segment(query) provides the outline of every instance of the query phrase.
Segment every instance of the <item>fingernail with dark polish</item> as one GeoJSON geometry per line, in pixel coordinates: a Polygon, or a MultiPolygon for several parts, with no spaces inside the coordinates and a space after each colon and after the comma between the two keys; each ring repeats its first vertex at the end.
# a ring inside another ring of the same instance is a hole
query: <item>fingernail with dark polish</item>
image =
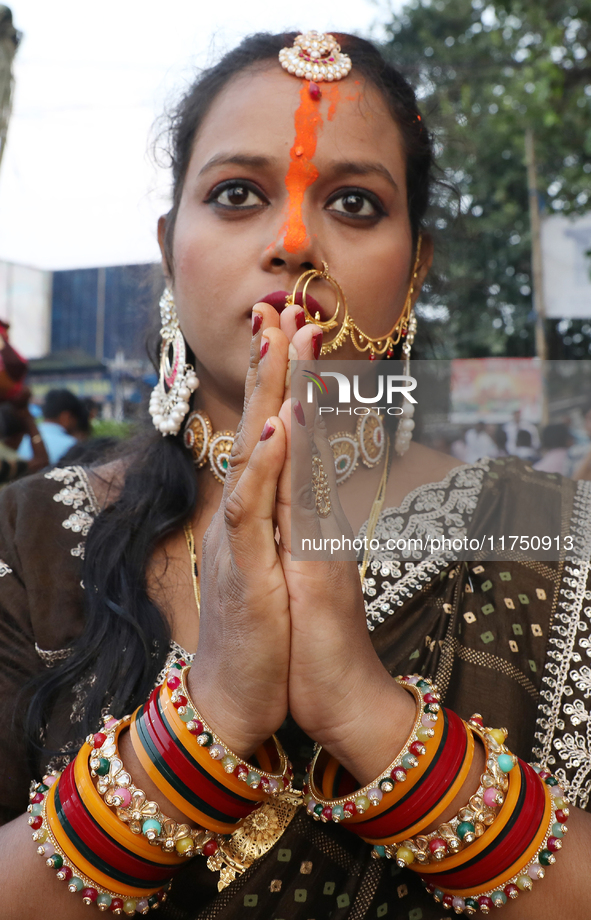
{"type": "Polygon", "coordinates": [[[302,406],[300,401],[296,400],[293,406],[293,411],[296,418],[298,422],[301,426],[305,426],[306,422],[302,406]]]}
{"type": "Polygon", "coordinates": [[[305,324],[305,312],[302,308],[295,316],[295,321],[297,329],[302,329],[305,324]]]}
{"type": "Polygon", "coordinates": [[[271,425],[268,419],[265,423],[260,439],[261,441],[265,441],[271,437],[275,431],[275,427],[271,425]]]}
{"type": "Polygon", "coordinates": [[[260,354],[260,358],[264,357],[268,351],[269,347],[269,340],[265,338],[263,338],[261,342],[260,354]]]}
{"type": "Polygon", "coordinates": [[[320,358],[323,337],[323,333],[320,331],[316,331],[313,335],[312,341],[313,353],[315,359],[320,358]]]}
{"type": "Polygon", "coordinates": [[[253,336],[257,334],[261,327],[263,318],[262,314],[253,311],[252,316],[252,334],[253,336]]]}

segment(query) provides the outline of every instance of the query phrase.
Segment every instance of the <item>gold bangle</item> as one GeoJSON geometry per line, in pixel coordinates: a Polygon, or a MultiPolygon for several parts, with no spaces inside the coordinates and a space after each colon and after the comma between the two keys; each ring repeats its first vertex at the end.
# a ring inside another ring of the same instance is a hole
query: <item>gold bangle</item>
{"type": "Polygon", "coordinates": [[[187,823],[179,824],[164,814],[157,803],[148,799],[144,791],[137,787],[124,767],[118,752],[118,739],[121,732],[130,726],[131,716],[118,720],[106,715],[104,729],[99,733],[88,736],[85,747],[86,751],[85,762],[88,766],[84,776],[79,769],[80,780],[84,787],[89,783],[96,792],[99,802],[105,806],[101,823],[108,819],[109,827],[125,829],[138,851],[148,859],[154,860],[154,846],[159,846],[164,854],[163,864],[177,865],[184,858],[200,853],[202,844],[206,841],[207,833],[201,829],[192,829],[187,823]],[[91,774],[96,777],[96,790],[90,778],[88,767],[91,774]],[[118,820],[114,822],[112,808],[118,820]],[[105,760],[109,765],[105,774],[105,760]],[[102,770],[99,775],[96,770],[98,766],[102,770]]]}
{"type": "MultiPolygon", "coordinates": [[[[206,722],[192,699],[187,686],[187,675],[191,665],[186,665],[180,669],[173,665],[162,687],[162,698],[167,714],[181,733],[180,740],[187,741],[186,747],[194,758],[198,761],[227,788],[237,791],[240,796],[257,801],[264,801],[270,796],[280,795],[291,790],[293,770],[284,750],[276,736],[272,735],[269,741],[273,743],[278,761],[278,771],[265,770],[260,766],[254,766],[229,750],[221,739],[206,722]],[[260,780],[251,785],[246,783],[248,773],[258,774],[260,780]],[[203,730],[197,737],[191,733],[200,722],[203,730]],[[178,706],[180,698],[186,699],[186,704],[178,706]],[[181,683],[175,686],[177,679],[181,683]]],[[[264,761],[268,756],[263,744],[257,749],[264,761]]]]}
{"type": "MultiPolygon", "coordinates": [[[[500,816],[499,809],[509,786],[509,779],[513,771],[508,775],[499,768],[495,755],[510,753],[503,743],[507,735],[506,729],[485,729],[479,722],[480,717],[477,713],[469,721],[469,728],[478,735],[484,746],[486,757],[485,771],[481,776],[480,786],[464,807],[460,808],[457,815],[428,834],[422,834],[412,839],[405,839],[403,844],[411,849],[417,862],[422,866],[437,862],[437,868],[425,871],[446,871],[447,867],[453,867],[448,858],[473,845],[485,832],[500,816]],[[468,829],[460,839],[457,833],[458,825],[466,822],[472,826],[472,832],[468,829]],[[487,804],[485,798],[495,798],[495,804],[487,804]],[[438,848],[430,849],[435,842],[439,843],[438,848]]],[[[492,840],[494,835],[486,838],[492,840]]]]}
{"type": "Polygon", "coordinates": [[[424,693],[428,692],[438,701],[438,691],[431,682],[421,678],[415,684],[395,678],[403,687],[414,696],[417,708],[413,727],[403,747],[393,762],[372,782],[350,794],[333,799],[326,799],[315,783],[314,772],[322,752],[320,746],[316,750],[305,783],[307,793],[304,799],[308,812],[322,821],[329,821],[328,808],[332,810],[332,820],[337,822],[345,820],[352,825],[367,820],[364,816],[368,806],[363,808],[368,800],[372,808],[372,817],[377,817],[409,792],[427,769],[439,745],[443,731],[443,721],[441,717],[439,703],[428,704],[437,710],[425,713],[423,702],[424,693]],[[391,778],[397,769],[406,777],[406,769],[412,769],[411,782],[396,782],[391,778]],[[414,755],[410,749],[417,741],[424,747],[424,753],[419,757],[414,755]],[[350,816],[343,807],[350,801],[354,801],[356,812],[350,816]],[[432,727],[421,723],[426,717],[432,727]],[[358,798],[362,800],[361,808],[357,806],[358,798]],[[322,813],[315,811],[320,806],[322,813]]]}
{"type": "Polygon", "coordinates": [[[56,849],[65,856],[65,858],[77,875],[84,881],[89,882],[89,887],[101,886],[105,891],[113,896],[118,897],[122,894],[127,897],[138,898],[146,898],[162,889],[162,885],[139,890],[126,885],[122,883],[118,894],[113,894],[112,887],[113,880],[92,866],[78,851],[74,851],[75,855],[69,855],[72,851],[70,842],[63,832],[56,813],[54,799],[57,782],[51,788],[44,800],[44,810],[43,814],[46,819],[46,827],[48,835],[56,849]]]}
{"type": "MultiPolygon", "coordinates": [[[[482,892],[482,887],[476,887],[469,889],[454,890],[445,888],[446,893],[463,897],[470,897],[475,895],[479,897],[488,896],[499,888],[513,883],[527,872],[528,867],[533,863],[538,852],[545,847],[547,841],[551,835],[552,826],[554,822],[554,816],[555,808],[549,788],[544,783],[545,805],[541,828],[537,833],[532,842],[519,860],[522,864],[522,868],[515,872],[515,863],[504,873],[498,876],[487,883],[487,891],[482,892]]],[[[529,879],[530,884],[526,887],[533,887],[533,882],[529,879]]],[[[543,878],[543,870],[541,866],[542,874],[538,877],[543,878]]]]}

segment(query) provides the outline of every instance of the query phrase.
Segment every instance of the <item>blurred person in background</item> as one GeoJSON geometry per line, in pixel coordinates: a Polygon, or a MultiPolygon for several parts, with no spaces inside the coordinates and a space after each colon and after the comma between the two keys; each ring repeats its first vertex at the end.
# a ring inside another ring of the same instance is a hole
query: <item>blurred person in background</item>
{"type": "Polygon", "coordinates": [[[546,425],[542,432],[541,441],[542,457],[534,465],[534,469],[546,472],[566,475],[569,467],[568,450],[573,441],[567,426],[561,422],[546,425]]]}
{"type": "Polygon", "coordinates": [[[574,442],[569,449],[566,475],[576,479],[586,479],[591,478],[586,472],[590,466],[591,436],[591,401],[587,401],[581,409],[583,427],[576,427],[571,429],[571,438],[574,442]]]}
{"type": "Polygon", "coordinates": [[[468,429],[465,435],[465,442],[466,448],[464,460],[468,463],[474,463],[484,457],[496,458],[497,454],[497,448],[487,426],[484,421],[479,421],[475,427],[468,429]]]}
{"type": "Polygon", "coordinates": [[[517,434],[514,448],[510,453],[527,462],[532,462],[538,459],[539,455],[538,451],[534,448],[532,435],[530,430],[525,428],[520,428],[517,434]]]}
{"type": "Polygon", "coordinates": [[[29,409],[30,390],[24,386],[18,396],[13,401],[0,403],[0,485],[3,485],[27,473],[37,472],[49,464],[48,455],[34,419],[29,409]],[[25,460],[17,454],[19,447],[25,435],[30,440],[32,455],[30,460],[25,460]]]}
{"type": "Polygon", "coordinates": [[[504,429],[507,436],[506,450],[509,455],[514,455],[521,456],[516,452],[518,431],[523,430],[529,432],[531,439],[530,444],[534,451],[538,451],[540,447],[540,439],[538,431],[535,425],[522,419],[521,409],[516,409],[512,415],[512,420],[504,425],[504,429]]]}
{"type": "MultiPolygon", "coordinates": [[[[74,393],[66,389],[51,389],[46,395],[43,405],[43,421],[39,423],[39,433],[42,438],[49,457],[49,461],[53,466],[62,458],[67,451],[77,443],[79,432],[85,436],[88,428],[88,416],[86,410],[81,401],[74,393]]],[[[32,444],[29,438],[24,438],[19,450],[19,456],[23,459],[29,461],[33,456],[32,444]]]]}

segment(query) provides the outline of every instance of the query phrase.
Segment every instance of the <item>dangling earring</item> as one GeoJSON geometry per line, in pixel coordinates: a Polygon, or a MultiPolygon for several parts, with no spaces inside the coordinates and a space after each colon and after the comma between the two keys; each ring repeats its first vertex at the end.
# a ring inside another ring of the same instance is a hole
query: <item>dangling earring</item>
{"type": "Polygon", "coordinates": [[[324,341],[321,350],[321,356],[339,350],[349,337],[357,352],[369,352],[369,361],[385,355],[387,359],[393,356],[395,346],[408,336],[410,328],[412,309],[412,297],[420,263],[422,236],[419,232],[416,254],[409,288],[403,311],[393,327],[386,335],[379,337],[372,337],[364,333],[351,317],[345,296],[339,284],[328,272],[328,265],[323,261],[323,270],[308,270],[301,275],[296,282],[292,295],[286,301],[286,305],[296,303],[296,296],[299,286],[302,285],[302,305],[304,309],[306,322],[313,322],[321,328],[325,334],[324,341]],[[309,283],[316,277],[327,281],[337,292],[337,304],[334,314],[329,320],[322,322],[319,316],[312,316],[307,308],[306,294],[309,283]],[[326,333],[339,325],[339,315],[342,304],[343,310],[343,317],[334,338],[327,340],[326,333]]]}
{"type": "MultiPolygon", "coordinates": [[[[413,417],[415,412],[415,405],[404,398],[402,410],[402,414],[399,419],[394,442],[394,449],[398,456],[403,456],[409,448],[415,424],[413,417]]],[[[404,376],[410,376],[410,362],[411,352],[417,328],[417,322],[415,313],[411,302],[406,335],[402,348],[404,360],[404,376]]],[[[413,290],[412,283],[408,297],[410,301],[413,290]]]]}
{"type": "Polygon", "coordinates": [[[165,289],[159,304],[162,324],[160,332],[162,340],[160,359],[159,380],[150,397],[149,412],[152,417],[154,426],[164,436],[178,434],[183,419],[189,410],[189,401],[193,392],[199,386],[199,381],[192,366],[186,363],[186,346],[177,318],[173,297],[169,290],[165,289]]]}

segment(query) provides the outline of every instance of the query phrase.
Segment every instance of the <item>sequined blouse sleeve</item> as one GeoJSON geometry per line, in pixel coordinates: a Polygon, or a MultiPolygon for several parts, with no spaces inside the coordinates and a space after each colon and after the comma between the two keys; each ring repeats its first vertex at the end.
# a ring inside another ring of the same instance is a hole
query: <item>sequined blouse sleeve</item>
{"type": "MultiPolygon", "coordinates": [[[[63,493],[64,483],[47,478],[48,474],[39,474],[20,481],[4,489],[0,495],[0,824],[9,820],[26,809],[28,786],[33,769],[26,761],[24,739],[24,717],[30,696],[30,681],[65,655],[73,638],[79,633],[82,621],[83,592],[81,586],[80,531],[64,525],[75,511],[55,497],[63,493]]],[[[62,477],[66,474],[61,470],[49,473],[62,477]]]]}

